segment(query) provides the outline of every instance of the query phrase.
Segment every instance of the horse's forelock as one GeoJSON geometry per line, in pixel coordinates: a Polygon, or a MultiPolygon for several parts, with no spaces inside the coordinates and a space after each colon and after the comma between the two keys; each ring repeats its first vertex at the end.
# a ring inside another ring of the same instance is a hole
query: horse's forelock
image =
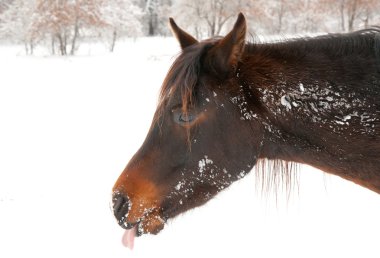
{"type": "Polygon", "coordinates": [[[184,113],[188,112],[189,108],[195,104],[196,88],[199,83],[199,79],[202,68],[202,64],[203,58],[208,49],[210,44],[201,42],[201,43],[189,47],[183,50],[171,66],[167,75],[161,87],[158,103],[156,119],[157,118],[161,117],[166,109],[170,99],[179,94],[182,108],[184,113]]]}

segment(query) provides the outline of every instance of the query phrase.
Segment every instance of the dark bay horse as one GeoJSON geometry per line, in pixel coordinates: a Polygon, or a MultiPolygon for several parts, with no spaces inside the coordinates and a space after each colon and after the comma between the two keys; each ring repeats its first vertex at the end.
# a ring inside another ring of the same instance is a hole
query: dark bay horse
{"type": "Polygon", "coordinates": [[[122,227],[127,229],[126,241],[129,246],[135,236],[147,233],[155,234],[162,230],[166,221],[187,210],[203,204],[232,183],[250,172],[257,162],[264,159],[268,160],[309,164],[326,172],[337,175],[380,194],[380,30],[375,28],[344,34],[325,35],[312,38],[301,38],[274,43],[246,43],[246,19],[240,14],[231,32],[224,37],[209,39],[199,42],[181,29],[170,19],[171,27],[183,50],[171,67],[163,83],[157,109],[149,132],[143,144],[128,164],[113,188],[114,214],[122,227]]]}

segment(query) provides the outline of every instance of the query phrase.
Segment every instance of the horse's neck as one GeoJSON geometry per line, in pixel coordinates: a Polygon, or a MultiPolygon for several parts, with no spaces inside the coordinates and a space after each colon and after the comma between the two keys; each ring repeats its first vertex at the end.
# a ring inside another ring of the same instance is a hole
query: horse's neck
{"type": "Polygon", "coordinates": [[[259,99],[266,112],[262,116],[265,133],[265,139],[262,153],[263,157],[271,159],[280,159],[308,164],[330,173],[340,176],[380,193],[380,156],[379,127],[378,122],[379,111],[373,108],[374,99],[360,98],[359,93],[353,92],[337,83],[325,80],[293,79],[289,80],[285,75],[277,73],[266,86],[261,85],[257,86],[253,81],[247,84],[259,99]]]}

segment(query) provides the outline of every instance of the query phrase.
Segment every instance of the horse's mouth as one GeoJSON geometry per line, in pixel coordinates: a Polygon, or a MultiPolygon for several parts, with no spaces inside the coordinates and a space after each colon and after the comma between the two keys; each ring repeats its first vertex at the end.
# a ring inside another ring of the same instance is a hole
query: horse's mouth
{"type": "Polygon", "coordinates": [[[147,212],[139,219],[135,222],[128,222],[128,218],[129,217],[125,216],[117,222],[120,226],[126,230],[124,234],[122,242],[127,248],[133,249],[134,242],[134,238],[141,236],[144,234],[152,234],[157,235],[164,227],[167,219],[164,219],[159,213],[157,209],[154,209],[147,212]]]}
{"type": "Polygon", "coordinates": [[[144,217],[133,223],[123,222],[124,223],[119,223],[120,226],[126,230],[136,229],[136,236],[138,237],[144,234],[156,234],[160,232],[164,227],[166,220],[162,218],[162,217],[158,215],[153,214],[151,215],[145,215],[144,217]]]}

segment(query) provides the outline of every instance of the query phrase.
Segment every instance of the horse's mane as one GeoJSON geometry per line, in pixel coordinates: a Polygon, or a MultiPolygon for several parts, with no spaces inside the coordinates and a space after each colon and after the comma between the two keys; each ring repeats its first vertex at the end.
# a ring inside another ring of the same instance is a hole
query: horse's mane
{"type": "MultiPolygon", "coordinates": [[[[335,34],[330,34],[314,37],[301,37],[282,40],[278,42],[263,43],[257,42],[246,43],[245,54],[258,54],[274,58],[279,57],[287,59],[300,58],[312,53],[323,53],[327,56],[333,58],[348,55],[375,56],[378,61],[379,72],[380,70],[380,27],[378,27],[349,33],[335,34]]],[[[158,119],[163,116],[171,97],[178,94],[172,94],[175,92],[180,92],[177,104],[182,105],[183,112],[187,112],[189,106],[193,105],[197,94],[197,89],[200,85],[199,77],[202,70],[203,59],[208,50],[217,42],[219,38],[208,40],[187,48],[182,51],[172,65],[160,90],[157,112],[155,118],[158,119]]],[[[281,160],[259,160],[256,166],[256,174],[257,184],[264,194],[274,192],[277,197],[277,192],[282,190],[286,192],[288,198],[291,190],[298,186],[298,166],[294,163],[281,160]]]]}
{"type": "MultiPolygon", "coordinates": [[[[268,56],[280,56],[283,58],[301,58],[306,55],[312,53],[323,53],[332,58],[346,55],[357,54],[365,56],[375,55],[379,63],[380,70],[380,27],[373,27],[373,28],[361,30],[350,33],[342,33],[330,34],[314,37],[299,37],[281,40],[277,42],[264,43],[256,42],[246,43],[245,52],[248,54],[260,54],[268,56]]],[[[196,88],[199,83],[200,72],[202,69],[203,58],[207,52],[215,43],[220,38],[214,38],[189,47],[183,50],[179,55],[170,68],[166,78],[162,85],[159,96],[159,112],[162,113],[165,108],[168,99],[175,91],[181,91],[182,105],[185,110],[196,94],[196,88]]]]}
{"type": "Polygon", "coordinates": [[[281,54],[282,57],[287,58],[295,57],[299,58],[312,53],[322,53],[330,57],[337,57],[354,54],[367,55],[375,55],[379,60],[380,56],[380,27],[374,27],[349,33],[339,33],[329,34],[312,37],[307,36],[305,37],[297,37],[285,39],[281,39],[273,42],[261,42],[257,39],[253,39],[250,43],[246,44],[246,50],[248,54],[258,53],[272,56],[275,55],[281,54]]]}

